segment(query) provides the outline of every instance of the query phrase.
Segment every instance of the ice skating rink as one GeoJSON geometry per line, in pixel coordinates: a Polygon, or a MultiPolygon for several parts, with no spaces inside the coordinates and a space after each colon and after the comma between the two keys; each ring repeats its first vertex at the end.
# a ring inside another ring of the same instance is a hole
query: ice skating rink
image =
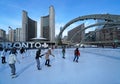
{"type": "MultiPolygon", "coordinates": [[[[44,57],[40,58],[42,70],[37,70],[35,56],[36,50],[28,50],[25,54],[24,53],[25,57],[23,60],[19,52],[17,56],[21,63],[16,63],[16,71],[18,75],[18,77],[13,79],[11,78],[10,74],[10,68],[8,64],[9,63],[4,64],[0,63],[0,84],[120,84],[120,49],[104,48],[79,48],[81,55],[78,63],[74,62],[73,63],[74,53],[75,48],[66,48],[66,50],[65,59],[62,58],[62,54],[61,49],[55,49],[52,51],[55,56],[55,58],[51,56],[50,58],[51,62],[49,63],[53,66],[49,67],[48,67],[44,65],[45,61],[45,59],[44,57]]],[[[44,52],[44,50],[41,51],[44,52]]],[[[8,53],[7,56],[8,58],[8,53]]]]}

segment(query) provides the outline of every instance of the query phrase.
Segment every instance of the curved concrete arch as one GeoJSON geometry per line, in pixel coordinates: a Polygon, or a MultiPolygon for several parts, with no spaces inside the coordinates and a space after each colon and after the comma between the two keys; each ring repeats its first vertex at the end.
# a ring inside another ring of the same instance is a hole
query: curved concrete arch
{"type": "Polygon", "coordinates": [[[120,21],[120,15],[116,15],[106,14],[92,14],[94,15],[90,15],[82,16],[78,17],[68,22],[63,28],[60,32],[58,36],[58,39],[62,38],[60,37],[65,29],[73,23],[75,23],[75,22],[89,19],[98,19],[110,21],[115,22],[120,21]]]}
{"type": "Polygon", "coordinates": [[[85,30],[92,27],[97,26],[108,24],[120,24],[120,22],[100,22],[102,23],[98,23],[90,25],[81,30],[77,31],[71,38],[70,40],[71,42],[73,38],[79,33],[80,33],[85,30]]]}

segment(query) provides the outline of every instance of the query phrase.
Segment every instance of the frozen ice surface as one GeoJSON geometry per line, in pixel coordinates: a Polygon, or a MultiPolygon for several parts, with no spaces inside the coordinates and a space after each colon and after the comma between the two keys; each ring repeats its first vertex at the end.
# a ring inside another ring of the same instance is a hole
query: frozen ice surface
{"type": "MultiPolygon", "coordinates": [[[[16,69],[18,75],[20,75],[16,78],[12,79],[10,75],[10,69],[8,63],[4,64],[1,64],[0,62],[0,84],[120,84],[120,49],[100,48],[79,48],[81,55],[78,63],[74,62],[73,63],[74,53],[74,48],[67,48],[66,51],[66,59],[63,59],[62,56],[61,49],[55,49],[52,51],[55,56],[55,58],[51,56],[50,58],[51,62],[49,63],[53,66],[49,67],[48,67],[44,65],[45,61],[45,59],[44,57],[40,58],[42,70],[37,70],[36,64],[35,55],[36,50],[29,50],[25,53],[25,57],[23,60],[20,54],[18,54],[18,58],[21,62],[21,64],[16,63],[16,69]]],[[[42,52],[44,52],[43,50],[42,52]]]]}

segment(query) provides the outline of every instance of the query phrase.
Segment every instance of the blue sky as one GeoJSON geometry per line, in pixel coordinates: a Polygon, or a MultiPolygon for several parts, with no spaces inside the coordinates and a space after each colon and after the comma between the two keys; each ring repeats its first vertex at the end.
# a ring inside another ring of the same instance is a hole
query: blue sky
{"type": "MultiPolygon", "coordinates": [[[[93,14],[105,14],[103,13],[115,14],[120,15],[120,0],[0,0],[0,28],[4,29],[4,30],[8,31],[8,26],[11,26],[13,29],[21,27],[22,19],[22,10],[26,10],[28,12],[28,16],[34,20],[36,20],[38,23],[38,30],[40,27],[40,17],[43,16],[48,15],[49,13],[49,6],[52,5],[53,5],[55,9],[55,13],[56,29],[56,35],[57,33],[58,35],[60,26],[64,26],[66,23],[75,18],[79,16],[81,16],[93,14]]],[[[85,22],[88,24],[89,24],[92,22],[90,21],[85,22]]],[[[73,27],[77,24],[71,26],[73,26],[73,27]]]]}

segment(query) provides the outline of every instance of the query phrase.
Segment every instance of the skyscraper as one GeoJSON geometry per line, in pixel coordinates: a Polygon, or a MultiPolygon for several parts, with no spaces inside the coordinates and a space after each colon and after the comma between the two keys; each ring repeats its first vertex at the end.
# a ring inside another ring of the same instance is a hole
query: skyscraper
{"type": "Polygon", "coordinates": [[[5,41],[6,39],[6,31],[2,29],[0,29],[0,41],[5,41]]]}
{"type": "Polygon", "coordinates": [[[49,9],[49,15],[45,16],[42,16],[41,19],[41,37],[48,39],[50,42],[55,42],[55,11],[53,6],[50,6],[49,9]]]}
{"type": "Polygon", "coordinates": [[[22,35],[21,33],[22,36],[21,41],[29,41],[33,38],[37,37],[37,22],[28,17],[28,13],[27,12],[23,10],[22,15],[22,35]]]}
{"type": "Polygon", "coordinates": [[[49,22],[50,26],[49,24],[50,32],[50,41],[55,41],[55,11],[53,6],[50,6],[49,9],[49,22]]]}
{"type": "Polygon", "coordinates": [[[50,32],[49,27],[49,15],[41,17],[41,37],[46,38],[48,40],[50,40],[50,34],[49,30],[50,32]]]}
{"type": "Polygon", "coordinates": [[[8,41],[13,42],[15,41],[15,33],[14,28],[13,30],[10,26],[9,28],[8,35],[8,41]]]}
{"type": "Polygon", "coordinates": [[[15,36],[15,41],[21,41],[21,35],[22,33],[21,28],[16,28],[15,30],[15,34],[16,38],[15,36]]]}

